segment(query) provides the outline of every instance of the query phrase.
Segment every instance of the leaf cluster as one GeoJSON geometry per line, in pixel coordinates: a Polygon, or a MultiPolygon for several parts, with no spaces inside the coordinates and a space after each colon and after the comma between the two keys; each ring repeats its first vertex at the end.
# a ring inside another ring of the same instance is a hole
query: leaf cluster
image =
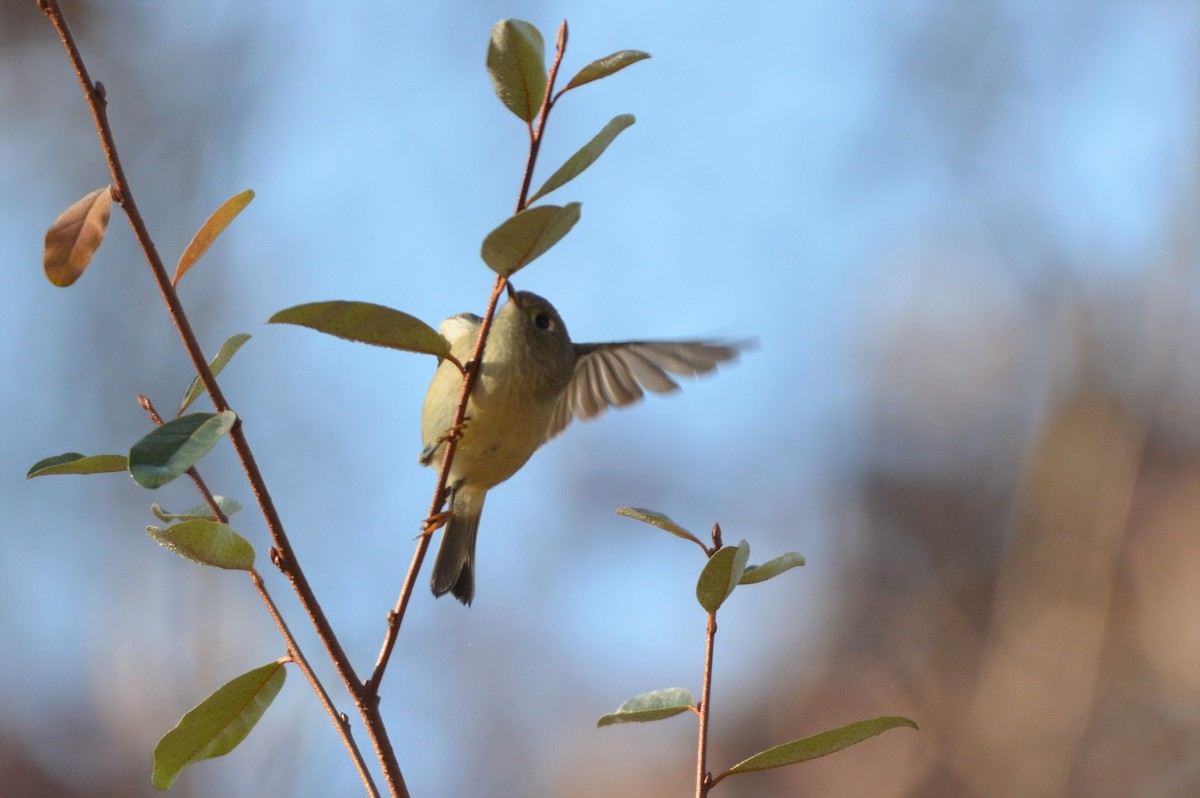
{"type": "MultiPolygon", "coordinates": [[[[703,718],[706,710],[707,691],[711,683],[711,649],[716,629],[717,612],[739,586],[765,582],[787,571],[805,564],[804,558],[796,552],[788,552],[758,565],[749,565],[750,547],[745,539],[732,546],[722,545],[720,526],[714,526],[711,546],[664,514],[653,510],[631,507],[619,507],[616,512],[662,530],[674,536],[697,544],[705,553],[707,560],[698,577],[695,589],[696,599],[709,618],[709,653],[705,676],[706,698],[698,702],[688,688],[672,687],[641,694],[622,703],[614,712],[603,715],[596,724],[600,727],[624,723],[657,721],[690,711],[703,718]]],[[[715,776],[705,772],[700,777],[699,792],[705,794],[720,781],[733,775],[796,764],[830,754],[900,726],[919,728],[911,719],[895,716],[885,716],[861,721],[775,746],[748,758],[715,776]]],[[[707,723],[701,721],[701,751],[706,743],[707,723]]]]}

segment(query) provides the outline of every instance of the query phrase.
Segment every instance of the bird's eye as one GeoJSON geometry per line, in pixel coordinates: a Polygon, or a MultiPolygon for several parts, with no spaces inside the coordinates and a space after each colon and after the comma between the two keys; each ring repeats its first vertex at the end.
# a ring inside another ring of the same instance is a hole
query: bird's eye
{"type": "Polygon", "coordinates": [[[550,329],[552,322],[548,314],[544,313],[537,313],[533,320],[536,327],[541,330],[546,330],[550,329]]]}

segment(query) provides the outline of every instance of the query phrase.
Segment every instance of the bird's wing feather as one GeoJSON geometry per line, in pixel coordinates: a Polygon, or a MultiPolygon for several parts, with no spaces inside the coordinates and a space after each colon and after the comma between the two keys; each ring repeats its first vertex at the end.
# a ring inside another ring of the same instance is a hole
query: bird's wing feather
{"type": "Polygon", "coordinates": [[[571,380],[557,403],[547,431],[546,440],[553,438],[569,424],[572,418],[588,419],[603,413],[609,406],[620,407],[636,401],[643,396],[643,388],[660,394],[676,390],[680,386],[668,375],[695,376],[710,371],[722,362],[734,359],[748,343],[705,341],[662,342],[631,341],[617,343],[576,345],[577,360],[571,380]]]}

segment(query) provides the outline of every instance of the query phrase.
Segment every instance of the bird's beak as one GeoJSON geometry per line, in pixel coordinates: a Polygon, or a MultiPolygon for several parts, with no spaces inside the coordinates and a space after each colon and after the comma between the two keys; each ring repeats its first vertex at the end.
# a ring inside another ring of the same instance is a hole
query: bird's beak
{"type": "Polygon", "coordinates": [[[520,303],[517,296],[517,293],[513,287],[511,282],[506,282],[506,289],[510,299],[519,309],[520,303]]]}

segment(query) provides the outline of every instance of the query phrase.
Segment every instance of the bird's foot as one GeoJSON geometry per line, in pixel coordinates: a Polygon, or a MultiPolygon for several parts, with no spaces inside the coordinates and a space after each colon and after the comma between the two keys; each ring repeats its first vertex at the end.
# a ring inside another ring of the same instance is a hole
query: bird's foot
{"type": "Polygon", "coordinates": [[[436,440],[438,445],[444,442],[460,440],[466,429],[470,420],[469,416],[464,418],[462,422],[451,427],[436,440]]]}
{"type": "Polygon", "coordinates": [[[440,512],[434,513],[427,517],[423,523],[420,535],[418,536],[430,535],[442,527],[449,521],[453,514],[453,510],[446,510],[440,512]]]}

